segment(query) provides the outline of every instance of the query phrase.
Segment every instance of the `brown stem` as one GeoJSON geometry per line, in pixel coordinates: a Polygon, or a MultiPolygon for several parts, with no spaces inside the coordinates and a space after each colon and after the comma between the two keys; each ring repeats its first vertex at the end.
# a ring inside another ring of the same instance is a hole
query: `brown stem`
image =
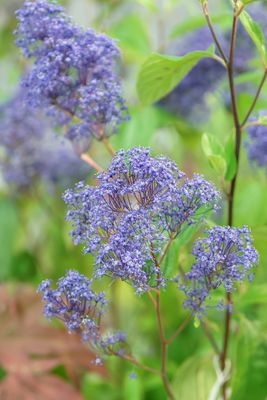
{"type": "Polygon", "coordinates": [[[110,349],[109,351],[111,355],[117,356],[124,360],[125,360],[142,369],[146,371],[151,372],[158,375],[161,375],[161,372],[157,370],[143,364],[137,360],[131,355],[123,354],[122,355],[115,352],[110,349]]]}
{"type": "Polygon", "coordinates": [[[267,77],[267,68],[265,68],[265,70],[259,86],[256,93],[253,101],[243,121],[241,125],[241,128],[243,128],[248,120],[254,109],[260,94],[264,84],[267,77]]]}
{"type": "Polygon", "coordinates": [[[103,170],[103,168],[92,159],[88,154],[84,153],[82,153],[80,157],[83,161],[84,161],[94,169],[99,172],[102,172],[103,170]]]}
{"type": "Polygon", "coordinates": [[[157,305],[155,300],[151,293],[149,292],[147,292],[149,298],[153,304],[156,309],[156,307],[157,305]]]}
{"type": "Polygon", "coordinates": [[[212,35],[213,39],[220,54],[225,64],[227,65],[227,61],[228,62],[225,54],[220,44],[214,29],[213,28],[212,24],[208,11],[208,5],[207,3],[203,3],[203,11],[209,28],[212,35]]]}
{"type": "Polygon", "coordinates": [[[168,343],[165,337],[163,323],[161,316],[160,307],[160,292],[159,290],[156,294],[156,311],[159,330],[159,334],[161,345],[161,375],[162,381],[169,399],[171,400],[175,400],[175,398],[171,388],[167,373],[167,359],[168,347],[168,343]]]}
{"type": "Polygon", "coordinates": [[[174,239],[174,233],[172,233],[168,242],[163,252],[163,253],[160,258],[159,263],[158,261],[159,266],[161,265],[171,245],[174,239]]]}
{"type": "MultiPolygon", "coordinates": [[[[232,109],[233,116],[235,129],[235,154],[237,165],[236,173],[231,182],[230,187],[230,192],[228,196],[228,225],[231,226],[233,225],[233,217],[234,201],[237,177],[238,171],[241,142],[241,132],[242,132],[240,124],[237,106],[235,89],[234,80],[234,63],[235,49],[236,37],[238,21],[238,15],[235,9],[233,20],[231,40],[228,68],[227,67],[229,83],[231,97],[232,109]]],[[[230,307],[227,307],[225,318],[224,334],[223,347],[221,354],[220,360],[221,370],[223,371],[225,367],[227,356],[229,344],[230,330],[232,313],[230,307]]],[[[222,387],[222,395],[224,400],[227,400],[227,382],[225,382],[222,387]]],[[[232,302],[230,293],[226,294],[227,304],[229,304],[232,302]]]]}
{"type": "Polygon", "coordinates": [[[227,293],[227,309],[225,317],[225,331],[224,338],[223,351],[221,355],[221,367],[222,371],[224,370],[226,361],[228,345],[229,341],[230,328],[231,316],[231,304],[232,302],[230,293],[227,293]]]}

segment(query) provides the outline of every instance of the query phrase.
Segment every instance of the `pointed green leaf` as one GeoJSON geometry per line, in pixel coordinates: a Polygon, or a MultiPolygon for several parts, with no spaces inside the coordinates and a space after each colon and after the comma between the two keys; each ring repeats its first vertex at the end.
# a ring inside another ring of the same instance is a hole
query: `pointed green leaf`
{"type": "Polygon", "coordinates": [[[215,136],[207,133],[204,133],[202,136],[202,142],[201,140],[202,148],[206,156],[208,157],[212,155],[219,155],[223,156],[224,154],[224,150],[222,145],[217,139],[215,136]]]}
{"type": "Polygon", "coordinates": [[[151,54],[146,60],[140,70],[137,82],[137,91],[140,99],[143,104],[151,104],[157,101],[166,95],[176,87],[179,83],[202,58],[214,58],[214,48],[203,51],[196,51],[181,57],[170,56],[166,56],[156,53],[151,54]]]}
{"type": "Polygon", "coordinates": [[[176,372],[172,385],[177,399],[182,400],[205,400],[209,399],[213,387],[216,381],[216,375],[215,370],[213,366],[213,355],[207,352],[204,356],[196,354],[190,358],[183,362],[176,372]]]}
{"type": "Polygon", "coordinates": [[[220,176],[225,176],[226,171],[227,167],[226,161],[222,156],[218,155],[211,155],[207,157],[211,166],[220,176]]]}
{"type": "Polygon", "coordinates": [[[254,21],[246,11],[243,11],[240,16],[240,19],[244,27],[252,40],[259,51],[261,55],[262,60],[265,66],[267,64],[266,49],[264,41],[264,36],[259,25],[254,21]]]}

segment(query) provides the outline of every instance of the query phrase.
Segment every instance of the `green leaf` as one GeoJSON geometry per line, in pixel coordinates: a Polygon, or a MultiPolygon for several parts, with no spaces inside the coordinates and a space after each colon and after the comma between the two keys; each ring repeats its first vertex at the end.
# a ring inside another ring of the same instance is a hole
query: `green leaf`
{"type": "Polygon", "coordinates": [[[166,95],[176,87],[179,83],[202,58],[214,58],[214,48],[203,51],[197,51],[189,53],[182,57],[166,56],[156,53],[151,54],[146,60],[142,66],[137,79],[137,91],[140,99],[143,104],[151,104],[157,101],[166,95]]]}
{"type": "Polygon", "coordinates": [[[265,66],[266,66],[267,62],[266,53],[266,49],[264,41],[264,36],[259,25],[254,21],[246,11],[243,11],[240,16],[240,19],[244,27],[252,40],[259,51],[261,55],[262,60],[265,66]]]}
{"type": "Polygon", "coordinates": [[[212,155],[219,155],[223,156],[224,154],[224,150],[222,145],[214,135],[211,135],[207,133],[204,133],[202,136],[201,145],[202,143],[202,148],[206,156],[208,157],[212,155]]]}
{"type": "Polygon", "coordinates": [[[212,355],[209,354],[204,356],[196,355],[188,359],[180,366],[175,375],[174,380],[172,384],[177,399],[182,400],[208,400],[211,392],[212,388],[216,381],[216,376],[215,371],[213,367],[212,355]]]}
{"type": "Polygon", "coordinates": [[[225,158],[227,165],[227,169],[225,175],[225,179],[229,181],[231,181],[235,175],[236,174],[237,166],[236,158],[235,153],[235,142],[234,133],[230,134],[227,142],[225,148],[225,158]]]}
{"type": "Polygon", "coordinates": [[[225,158],[224,149],[220,142],[217,140],[215,136],[210,135],[206,133],[205,132],[202,136],[202,140],[201,142],[203,150],[209,161],[210,166],[221,176],[225,176],[227,169],[227,164],[225,158]]]}
{"type": "Polygon", "coordinates": [[[267,383],[266,379],[267,373],[267,365],[266,361],[267,357],[267,348],[266,339],[263,338],[264,328],[257,320],[249,321],[245,316],[240,314],[238,322],[238,328],[237,335],[232,336],[232,344],[234,344],[235,352],[233,359],[233,367],[231,383],[232,391],[231,398],[235,400],[252,399],[257,399],[262,400],[266,398],[267,388],[267,383]]]}
{"type": "Polygon", "coordinates": [[[209,158],[208,159],[212,168],[221,176],[225,176],[227,168],[226,160],[221,156],[219,155],[211,155],[207,157],[209,158]]]}

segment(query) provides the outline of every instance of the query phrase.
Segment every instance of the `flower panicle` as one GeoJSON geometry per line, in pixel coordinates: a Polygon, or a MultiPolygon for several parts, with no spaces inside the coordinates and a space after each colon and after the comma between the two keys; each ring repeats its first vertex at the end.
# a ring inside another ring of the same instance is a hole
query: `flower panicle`
{"type": "MultiPolygon", "coordinates": [[[[192,253],[195,257],[195,261],[190,271],[178,279],[178,286],[185,294],[186,298],[184,304],[185,308],[189,308],[192,312],[201,316],[209,306],[208,303],[214,290],[223,286],[228,293],[232,293],[237,284],[243,282],[247,276],[250,282],[253,277],[253,268],[257,266],[258,262],[258,254],[253,245],[253,241],[251,235],[251,231],[245,226],[242,228],[236,228],[228,226],[215,226],[208,231],[205,237],[196,241],[192,253]]],[[[216,305],[221,309],[222,307],[222,301],[216,305]]]]}
{"type": "Polygon", "coordinates": [[[219,195],[215,188],[201,176],[196,175],[191,179],[185,178],[185,174],[179,170],[174,162],[164,157],[159,156],[153,157],[148,149],[140,147],[125,151],[121,150],[114,157],[107,171],[98,174],[99,185],[90,187],[81,182],[72,190],[68,190],[63,197],[68,206],[67,220],[71,222],[73,227],[72,238],[76,244],[80,243],[84,244],[84,251],[92,254],[95,258],[95,277],[99,278],[105,275],[127,281],[139,292],[167,285],[159,264],[161,254],[170,237],[178,236],[183,225],[201,222],[209,210],[217,209],[219,201],[219,195]]]}
{"type": "Polygon", "coordinates": [[[85,276],[74,270],[68,270],[65,276],[61,277],[58,281],[55,289],[51,288],[52,280],[45,280],[39,285],[38,292],[42,293],[43,302],[45,302],[44,313],[47,318],[56,318],[63,321],[69,332],[79,334],[84,342],[91,344],[93,347],[107,355],[123,350],[126,339],[126,335],[121,332],[103,334],[102,318],[105,312],[107,304],[105,293],[97,293],[92,288],[92,281],[88,280],[85,276]]]}
{"type": "Polygon", "coordinates": [[[63,8],[55,3],[47,0],[38,0],[34,2],[26,1],[22,7],[17,12],[18,26],[16,32],[17,44],[22,50],[24,56],[34,60],[34,65],[22,81],[24,89],[27,93],[26,101],[32,106],[43,108],[56,124],[66,126],[66,135],[73,143],[77,152],[82,153],[88,149],[93,137],[100,140],[116,132],[119,124],[128,117],[124,99],[116,70],[119,51],[114,41],[106,35],[97,33],[92,29],[85,30],[75,25],[71,19],[67,17],[63,8]]]}

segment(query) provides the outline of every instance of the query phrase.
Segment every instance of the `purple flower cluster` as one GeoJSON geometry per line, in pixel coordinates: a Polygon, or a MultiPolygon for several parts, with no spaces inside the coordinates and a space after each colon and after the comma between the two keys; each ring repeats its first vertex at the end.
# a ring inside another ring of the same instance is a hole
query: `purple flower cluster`
{"type": "Polygon", "coordinates": [[[219,202],[218,204],[219,197],[218,193],[214,188],[213,184],[207,181],[200,175],[194,174],[191,179],[185,178],[179,189],[179,195],[163,207],[163,219],[165,220],[168,231],[176,234],[179,234],[184,223],[190,224],[199,223],[203,221],[209,211],[219,209],[219,202]]]}
{"type": "MultiPolygon", "coordinates": [[[[249,137],[246,143],[246,146],[249,160],[254,163],[259,167],[267,167],[267,125],[253,125],[248,128],[249,137]]],[[[266,116],[266,111],[265,113],[261,112],[259,117],[266,116]]],[[[256,121],[256,118],[252,118],[250,122],[256,121]]]]}
{"type": "Polygon", "coordinates": [[[161,274],[159,262],[162,251],[167,242],[179,234],[183,225],[187,223],[193,223],[199,220],[205,211],[217,207],[218,194],[212,185],[199,176],[195,176],[191,179],[184,179],[184,174],[179,170],[174,162],[164,157],[152,157],[149,150],[144,148],[134,148],[127,151],[121,150],[116,154],[107,171],[98,175],[99,185],[91,188],[80,182],[74,190],[68,190],[63,197],[69,208],[67,219],[72,222],[73,227],[72,236],[75,244],[80,243],[85,244],[85,251],[95,256],[95,278],[106,275],[127,281],[135,287],[138,292],[165,284],[164,278],[161,274]]]}
{"type": "Polygon", "coordinates": [[[46,280],[41,283],[37,291],[43,293],[43,301],[45,302],[44,313],[47,318],[56,318],[64,322],[69,332],[73,333],[77,333],[81,335],[83,341],[88,342],[92,345],[108,354],[115,351],[118,352],[118,348],[125,343],[125,334],[118,332],[114,334],[110,334],[103,336],[101,322],[105,307],[107,303],[105,297],[105,293],[96,293],[92,288],[92,281],[90,281],[83,275],[74,270],[69,270],[66,275],[58,280],[56,289],[51,288],[52,280],[46,280]]]}
{"type": "Polygon", "coordinates": [[[250,280],[254,277],[250,270],[258,264],[258,254],[254,247],[250,232],[247,227],[239,228],[216,226],[208,231],[206,236],[202,239],[199,239],[195,244],[192,252],[195,257],[195,261],[190,272],[186,273],[182,278],[182,283],[179,284],[179,288],[183,290],[186,296],[185,307],[191,309],[193,313],[197,313],[200,317],[207,307],[207,300],[210,298],[211,292],[221,286],[225,288],[228,293],[232,292],[236,284],[243,281],[246,277],[250,280]]]}
{"type": "Polygon", "coordinates": [[[65,139],[56,135],[50,131],[47,123],[44,117],[38,110],[34,110],[25,104],[23,93],[19,92],[15,97],[0,107],[0,146],[1,150],[0,163],[3,176],[6,182],[17,189],[25,189],[40,181],[44,182],[53,189],[54,185],[56,184],[64,188],[78,180],[85,178],[89,171],[87,167],[74,152],[70,143],[65,139]]]}
{"type": "Polygon", "coordinates": [[[100,140],[104,137],[116,132],[117,126],[126,116],[126,108],[121,93],[121,87],[115,71],[119,52],[113,41],[108,37],[102,34],[98,34],[91,29],[85,31],[74,24],[66,15],[63,8],[47,0],[38,0],[34,2],[26,1],[21,9],[16,12],[19,23],[16,33],[17,37],[17,45],[22,48],[25,57],[34,58],[35,64],[22,83],[28,92],[27,100],[32,106],[44,108],[49,115],[60,125],[65,124],[67,128],[67,137],[74,142],[78,151],[82,152],[87,149],[93,136],[100,140]]]}

